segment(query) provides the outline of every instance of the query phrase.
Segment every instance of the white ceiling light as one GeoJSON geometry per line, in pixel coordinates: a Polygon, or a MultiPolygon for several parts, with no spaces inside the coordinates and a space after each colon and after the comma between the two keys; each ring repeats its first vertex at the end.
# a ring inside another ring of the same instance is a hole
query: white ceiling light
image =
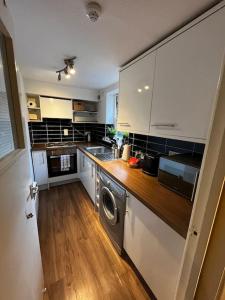
{"type": "Polygon", "coordinates": [[[145,90],[149,90],[150,87],[147,85],[143,88],[145,88],[145,90]]]}
{"type": "Polygon", "coordinates": [[[86,15],[91,22],[96,22],[101,14],[102,10],[101,6],[96,2],[89,2],[86,7],[86,15]]]}
{"type": "Polygon", "coordinates": [[[138,88],[138,92],[141,93],[142,91],[142,89],[140,88],[138,88]]]}
{"type": "Polygon", "coordinates": [[[64,59],[65,67],[55,72],[58,74],[58,81],[61,81],[62,78],[61,73],[63,72],[65,74],[65,78],[68,79],[72,76],[69,75],[72,75],[76,73],[75,67],[74,65],[74,61],[76,58],[76,56],[66,59],[64,59]]]}
{"type": "Polygon", "coordinates": [[[68,71],[68,67],[67,66],[64,70],[65,76],[66,79],[70,79],[70,75],[68,71]]]}
{"type": "Polygon", "coordinates": [[[72,75],[76,73],[76,71],[74,67],[74,66],[71,68],[69,68],[69,73],[72,74],[72,75]]]}

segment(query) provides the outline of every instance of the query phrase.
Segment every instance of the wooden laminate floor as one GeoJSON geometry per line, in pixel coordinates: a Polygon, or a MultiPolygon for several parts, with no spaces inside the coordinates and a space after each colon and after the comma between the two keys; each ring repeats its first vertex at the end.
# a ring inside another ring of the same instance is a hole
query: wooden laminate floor
{"type": "Polygon", "coordinates": [[[45,294],[45,300],[99,300],[104,299],[119,300],[136,299],[140,300],[149,298],[139,280],[128,263],[117,254],[99,222],[98,218],[91,201],[81,183],[78,182],[57,187],[52,188],[48,191],[41,191],[40,196],[39,225],[39,230],[44,272],[45,284],[47,291],[45,294]]]}

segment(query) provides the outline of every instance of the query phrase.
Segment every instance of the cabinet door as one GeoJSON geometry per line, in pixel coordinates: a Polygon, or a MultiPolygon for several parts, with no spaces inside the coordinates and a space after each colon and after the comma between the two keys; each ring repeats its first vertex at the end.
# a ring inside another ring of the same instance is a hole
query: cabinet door
{"type": "Polygon", "coordinates": [[[95,203],[95,163],[90,159],[86,156],[85,157],[85,175],[84,185],[92,201],[95,203]]]}
{"type": "Polygon", "coordinates": [[[195,141],[206,139],[208,129],[213,106],[213,101],[215,98],[224,54],[225,42],[224,36],[225,18],[225,9],[222,9],[175,38],[157,50],[155,76],[153,97],[151,113],[151,121],[150,134],[160,136],[175,136],[182,139],[182,137],[195,141]]]}
{"type": "Polygon", "coordinates": [[[90,170],[91,168],[89,160],[87,156],[85,155],[84,154],[83,163],[84,163],[83,166],[84,166],[83,171],[83,184],[87,192],[89,193],[90,177],[90,170]]]}
{"type": "Polygon", "coordinates": [[[127,212],[125,217],[124,240],[124,248],[135,265],[155,295],[160,300],[174,300],[176,287],[181,266],[181,261],[185,243],[185,239],[179,235],[150,210],[146,207],[132,195],[129,195],[127,202],[127,212]]]}
{"type": "Polygon", "coordinates": [[[83,153],[79,151],[78,153],[79,161],[79,169],[80,179],[82,183],[90,197],[93,202],[95,203],[95,195],[96,191],[95,186],[96,176],[95,163],[84,154],[83,153]]]}
{"type": "Polygon", "coordinates": [[[71,100],[66,100],[50,98],[40,97],[40,102],[41,112],[42,118],[57,118],[72,119],[72,104],[71,100]]]}
{"type": "Polygon", "coordinates": [[[152,96],[153,86],[154,71],[155,65],[155,52],[154,52],[136,62],[130,66],[126,69],[120,72],[120,81],[118,109],[118,114],[117,129],[121,131],[140,132],[146,133],[149,132],[150,118],[150,113],[152,96]]]}
{"type": "Polygon", "coordinates": [[[83,185],[85,185],[85,172],[84,174],[85,168],[85,157],[83,153],[81,151],[80,154],[80,164],[79,162],[80,168],[80,179],[83,185]]]}
{"type": "Polygon", "coordinates": [[[92,161],[90,161],[90,167],[89,171],[90,169],[89,178],[89,195],[91,199],[93,202],[94,204],[95,202],[95,196],[96,190],[95,186],[96,180],[96,176],[95,163],[92,161]]]}
{"type": "Polygon", "coordinates": [[[35,180],[38,184],[39,185],[43,185],[48,183],[48,173],[47,160],[46,151],[33,151],[32,153],[32,157],[34,170],[34,174],[35,180]]]}

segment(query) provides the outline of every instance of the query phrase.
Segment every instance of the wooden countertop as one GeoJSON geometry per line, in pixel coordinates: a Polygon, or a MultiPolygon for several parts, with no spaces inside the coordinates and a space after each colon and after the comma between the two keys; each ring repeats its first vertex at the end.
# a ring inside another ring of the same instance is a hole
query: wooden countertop
{"type": "Polygon", "coordinates": [[[162,186],[158,181],[157,177],[154,177],[144,174],[141,169],[135,169],[128,167],[127,163],[121,160],[105,161],[101,161],[84,149],[89,145],[85,144],[81,144],[77,147],[112,177],[146,206],[150,209],[172,228],[183,237],[186,238],[192,209],[192,204],[185,198],[162,186]]]}
{"type": "Polygon", "coordinates": [[[38,144],[32,144],[31,147],[32,152],[33,151],[37,151],[46,150],[46,144],[44,143],[40,143],[38,144]]]}
{"type": "MultiPolygon", "coordinates": [[[[133,169],[128,167],[127,163],[121,160],[105,161],[101,161],[85,150],[85,147],[90,146],[94,146],[93,144],[83,143],[75,143],[73,144],[84,153],[127,190],[158,216],[179,234],[186,239],[192,208],[192,204],[187,199],[164,187],[159,183],[157,177],[153,177],[145,174],[139,169],[133,169]]],[[[36,144],[32,146],[32,150],[46,150],[46,144],[36,144]]]]}

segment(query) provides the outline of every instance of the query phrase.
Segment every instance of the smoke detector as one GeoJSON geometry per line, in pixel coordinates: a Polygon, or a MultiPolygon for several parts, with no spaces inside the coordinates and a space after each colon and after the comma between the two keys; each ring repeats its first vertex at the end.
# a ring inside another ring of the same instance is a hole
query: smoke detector
{"type": "Polygon", "coordinates": [[[91,22],[96,22],[101,14],[102,10],[101,6],[96,2],[89,2],[86,7],[86,15],[91,22]]]}

